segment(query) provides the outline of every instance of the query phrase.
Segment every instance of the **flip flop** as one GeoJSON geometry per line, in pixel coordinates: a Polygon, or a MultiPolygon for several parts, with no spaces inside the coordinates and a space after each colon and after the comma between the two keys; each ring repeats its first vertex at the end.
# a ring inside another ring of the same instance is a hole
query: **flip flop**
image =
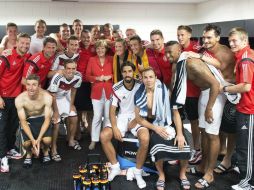
{"type": "Polygon", "coordinates": [[[75,149],[73,150],[78,150],[78,151],[82,149],[82,148],[79,144],[78,142],[75,142],[74,146],[70,146],[68,147],[75,149]]]}
{"type": "Polygon", "coordinates": [[[221,175],[226,174],[234,169],[233,168],[232,166],[231,166],[227,168],[223,165],[221,163],[214,169],[214,173],[219,174],[221,175]],[[215,171],[215,169],[219,170],[220,172],[215,171]]]}
{"type": "Polygon", "coordinates": [[[180,185],[182,190],[190,190],[191,188],[191,184],[189,180],[187,179],[180,179],[180,185]],[[186,188],[187,187],[189,188],[186,188]]]}
{"type": "Polygon", "coordinates": [[[202,186],[201,187],[197,187],[195,184],[195,188],[197,189],[204,189],[202,190],[210,188],[214,183],[214,181],[209,183],[208,181],[203,178],[202,178],[200,179],[199,179],[197,183],[198,183],[202,186]]]}
{"type": "Polygon", "coordinates": [[[157,190],[159,189],[160,190],[164,190],[165,186],[165,181],[161,180],[159,180],[156,182],[156,186],[157,190]]]}
{"type": "Polygon", "coordinates": [[[32,167],[32,158],[25,158],[24,162],[23,163],[23,168],[26,168],[27,169],[32,167]]]}
{"type": "Polygon", "coordinates": [[[51,161],[50,156],[48,154],[47,156],[43,156],[42,163],[46,165],[47,164],[51,161]]]}
{"type": "Polygon", "coordinates": [[[58,154],[53,154],[55,155],[51,155],[52,160],[56,162],[61,162],[62,160],[61,156],[58,154]]]}
{"type": "Polygon", "coordinates": [[[189,168],[189,171],[186,171],[187,174],[194,175],[200,177],[204,176],[204,173],[203,173],[199,171],[198,171],[196,167],[189,168]]]}

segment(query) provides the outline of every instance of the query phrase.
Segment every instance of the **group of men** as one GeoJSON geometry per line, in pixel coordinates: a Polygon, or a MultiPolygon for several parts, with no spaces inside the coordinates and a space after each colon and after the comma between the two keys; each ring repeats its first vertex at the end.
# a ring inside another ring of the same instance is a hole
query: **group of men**
{"type": "MultiPolygon", "coordinates": [[[[113,85],[110,112],[110,123],[101,131],[100,138],[104,152],[111,163],[111,171],[108,180],[113,180],[115,176],[121,174],[120,165],[116,157],[116,152],[111,142],[112,138],[121,141],[128,130],[139,139],[139,146],[136,159],[136,167],[131,170],[129,178],[136,178],[139,189],[146,187],[146,183],[142,176],[142,167],[149,152],[154,160],[159,177],[156,186],[158,190],[163,190],[165,186],[165,174],[163,170],[163,164],[165,160],[180,160],[180,171],[179,176],[181,189],[190,189],[191,185],[185,173],[197,174],[203,176],[194,184],[196,189],[208,189],[214,182],[214,173],[227,173],[232,167],[231,159],[236,144],[236,152],[241,180],[238,185],[233,185],[231,189],[252,189],[253,181],[253,128],[254,98],[253,75],[254,52],[249,48],[247,32],[241,28],[233,28],[229,34],[229,40],[230,48],[220,44],[220,27],[213,25],[208,25],[204,28],[201,47],[197,41],[191,41],[191,28],[187,26],[179,26],[177,30],[178,41],[170,41],[164,44],[162,33],[157,30],[151,32],[151,46],[142,40],[142,48],[147,47],[148,63],[149,67],[142,69],[140,80],[133,77],[136,67],[141,67],[129,61],[124,61],[120,67],[123,80],[113,85]],[[191,155],[189,146],[184,136],[182,120],[183,111],[187,113],[187,117],[190,121],[193,139],[193,150],[191,155]],[[227,152],[222,162],[216,167],[216,163],[220,148],[220,140],[219,135],[221,126],[224,133],[228,133],[227,152]],[[234,122],[228,121],[225,115],[229,108],[235,112],[234,122]],[[188,169],[188,161],[192,164],[200,163],[196,167],[188,169]]],[[[114,55],[114,40],[124,37],[120,30],[114,31],[111,24],[105,24],[103,34],[99,33],[100,27],[94,26],[91,32],[83,29],[83,25],[80,19],[75,19],[72,28],[75,34],[70,36],[70,27],[66,24],[61,24],[59,33],[46,37],[46,23],[42,20],[37,21],[35,25],[35,33],[32,37],[22,33],[15,37],[17,26],[13,23],[7,25],[7,36],[2,41],[0,61],[0,148],[1,172],[9,172],[8,158],[20,158],[21,156],[15,149],[16,131],[20,124],[22,130],[23,146],[26,150],[26,157],[24,161],[24,167],[28,168],[32,166],[32,156],[39,156],[42,149],[42,162],[46,164],[52,159],[57,162],[63,160],[57,150],[57,142],[59,123],[63,118],[67,126],[67,141],[69,146],[76,150],[82,150],[75,136],[79,124],[77,114],[77,109],[79,102],[75,97],[79,93],[79,88],[83,83],[87,83],[85,73],[87,63],[90,57],[95,56],[94,42],[101,38],[106,39],[110,47],[109,54],[114,55]]],[[[130,39],[135,38],[136,33],[134,29],[128,29],[126,41],[131,51],[134,46],[130,39]]]]}

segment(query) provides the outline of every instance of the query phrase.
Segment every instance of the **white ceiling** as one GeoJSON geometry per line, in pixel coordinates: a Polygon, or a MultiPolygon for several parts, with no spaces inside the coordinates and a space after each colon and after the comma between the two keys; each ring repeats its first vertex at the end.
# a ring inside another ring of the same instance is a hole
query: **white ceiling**
{"type": "Polygon", "coordinates": [[[22,0],[0,0],[0,2],[35,2],[49,2],[53,1],[66,2],[76,2],[99,3],[200,3],[208,1],[213,1],[211,0],[24,0],[26,1],[22,0]]]}

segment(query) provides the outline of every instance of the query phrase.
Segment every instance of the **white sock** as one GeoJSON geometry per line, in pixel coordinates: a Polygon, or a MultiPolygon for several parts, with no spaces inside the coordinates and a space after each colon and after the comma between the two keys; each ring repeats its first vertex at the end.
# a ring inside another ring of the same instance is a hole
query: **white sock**
{"type": "Polygon", "coordinates": [[[111,170],[108,177],[108,180],[111,181],[115,178],[115,176],[119,175],[121,172],[120,165],[118,161],[116,164],[111,165],[111,170]]]}
{"type": "Polygon", "coordinates": [[[146,187],[146,183],[142,177],[142,169],[137,169],[135,166],[134,171],[134,175],[136,179],[138,187],[141,189],[146,187]]]}

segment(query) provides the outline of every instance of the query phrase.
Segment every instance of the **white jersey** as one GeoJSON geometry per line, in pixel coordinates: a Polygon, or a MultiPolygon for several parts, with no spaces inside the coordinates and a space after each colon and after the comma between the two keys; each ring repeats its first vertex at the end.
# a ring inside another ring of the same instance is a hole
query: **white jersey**
{"type": "Polygon", "coordinates": [[[124,85],[124,84],[123,80],[114,85],[113,88],[111,99],[111,103],[113,106],[120,107],[119,114],[133,114],[135,109],[134,100],[134,96],[136,92],[139,88],[141,84],[138,80],[135,80],[133,88],[130,90],[127,89],[124,85]]]}
{"type": "Polygon", "coordinates": [[[51,68],[51,70],[59,70],[64,69],[64,61],[70,59],[75,61],[76,62],[78,61],[79,57],[79,53],[77,53],[70,57],[66,55],[66,52],[65,52],[61,54],[58,54],[55,59],[51,68]]]}
{"type": "Polygon", "coordinates": [[[71,88],[78,88],[81,86],[82,80],[81,74],[78,72],[76,72],[74,76],[70,81],[65,78],[64,76],[57,73],[54,75],[50,83],[50,86],[48,87],[48,91],[52,93],[56,93],[56,98],[59,99],[67,96],[68,98],[70,95],[71,88]]]}
{"type": "Polygon", "coordinates": [[[37,34],[35,34],[31,36],[31,41],[29,51],[32,55],[36,53],[41,52],[43,49],[43,42],[46,37],[41,38],[37,38],[36,35],[37,34]]]}

